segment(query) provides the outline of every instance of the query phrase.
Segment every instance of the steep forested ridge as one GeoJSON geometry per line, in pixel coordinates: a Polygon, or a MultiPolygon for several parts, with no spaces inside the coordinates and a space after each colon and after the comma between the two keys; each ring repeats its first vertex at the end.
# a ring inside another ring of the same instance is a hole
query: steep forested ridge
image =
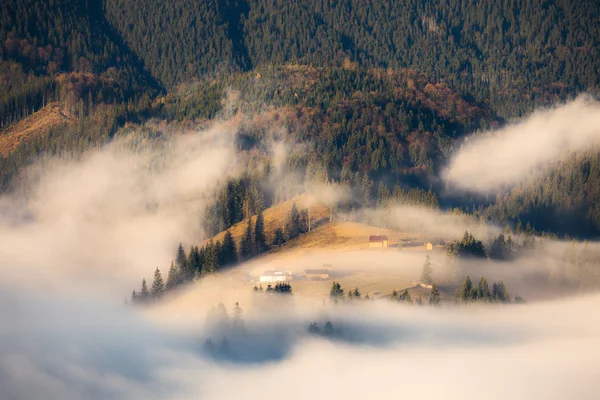
{"type": "MultiPolygon", "coordinates": [[[[206,121],[226,111],[238,111],[249,117],[239,136],[239,150],[251,152],[270,136],[269,126],[280,125],[294,148],[289,167],[301,175],[326,172],[323,176],[361,188],[366,204],[375,204],[377,195],[397,187],[436,191],[439,170],[462,136],[471,132],[500,125],[507,119],[526,115],[533,107],[565,100],[585,90],[597,95],[600,87],[600,3],[593,1],[482,0],[478,1],[447,0],[436,4],[423,0],[210,0],[202,1],[180,0],[6,0],[0,4],[0,133],[45,105],[58,106],[68,123],[51,127],[45,134],[11,147],[15,150],[0,158],[0,191],[9,190],[13,177],[39,154],[77,152],[89,146],[108,142],[124,123],[140,123],[150,118],[164,119],[175,125],[206,121]],[[234,91],[238,97],[233,110],[224,110],[224,99],[234,91]]],[[[538,228],[592,236],[600,232],[600,202],[595,190],[600,175],[594,153],[566,162],[538,181],[522,184],[492,200],[439,198],[443,206],[460,205],[494,221],[531,221],[538,228]]],[[[232,186],[224,198],[245,196],[260,186],[259,177],[246,177],[232,186]]],[[[221,229],[244,216],[238,211],[212,225],[221,229]]]]}
{"type": "Polygon", "coordinates": [[[105,0],[108,19],[151,68],[155,77],[170,85],[189,79],[190,74],[213,73],[225,67],[237,69],[261,65],[295,63],[319,66],[342,65],[346,60],[370,67],[414,68],[436,79],[445,81],[462,93],[472,95],[478,102],[486,102],[506,116],[528,112],[534,104],[547,103],[582,90],[598,90],[600,83],[598,68],[600,37],[600,8],[596,1],[541,1],[536,0],[472,1],[450,0],[437,3],[421,0],[346,0],[342,1],[308,0],[291,2],[286,0],[261,0],[192,2],[185,0],[161,1],[105,0]],[[171,74],[165,73],[171,67],[171,74]]]}

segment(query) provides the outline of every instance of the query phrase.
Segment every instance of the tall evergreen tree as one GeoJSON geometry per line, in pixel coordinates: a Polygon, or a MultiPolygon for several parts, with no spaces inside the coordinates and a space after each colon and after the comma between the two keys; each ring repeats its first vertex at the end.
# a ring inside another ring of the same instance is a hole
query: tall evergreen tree
{"type": "Polygon", "coordinates": [[[478,301],[485,302],[489,302],[492,300],[492,296],[489,288],[488,283],[485,277],[481,277],[478,285],[477,296],[478,301]]]}
{"type": "Polygon", "coordinates": [[[176,254],[176,258],[175,261],[178,268],[182,269],[185,265],[187,261],[187,257],[184,249],[181,243],[180,243],[176,254]]]}
{"type": "Polygon", "coordinates": [[[254,229],[254,242],[255,246],[256,254],[261,254],[267,250],[267,244],[265,232],[264,221],[264,217],[261,209],[258,214],[257,217],[254,229]]]}
{"type": "Polygon", "coordinates": [[[149,301],[150,297],[150,292],[149,292],[145,278],[143,278],[140,291],[138,295],[138,298],[139,302],[143,303],[147,303],[149,301]]]}
{"type": "Polygon", "coordinates": [[[197,246],[191,246],[190,250],[188,254],[188,258],[183,267],[180,268],[180,276],[183,281],[191,281],[194,277],[197,271],[201,272],[202,268],[200,257],[199,250],[197,246]]]}
{"type": "Polygon", "coordinates": [[[215,246],[211,239],[207,245],[206,245],[204,253],[204,261],[202,273],[204,275],[213,274],[217,271],[219,267],[218,263],[218,259],[215,246]]]}
{"type": "Polygon", "coordinates": [[[240,249],[240,258],[245,261],[251,258],[254,254],[253,247],[254,249],[253,242],[253,234],[252,219],[248,218],[245,232],[241,240],[240,249]]]}
{"type": "Polygon", "coordinates": [[[460,295],[459,296],[461,301],[464,303],[471,301],[473,297],[473,291],[472,282],[469,276],[467,276],[464,282],[460,291],[460,295]]]}
{"type": "Polygon", "coordinates": [[[435,306],[439,304],[440,302],[440,293],[435,283],[432,283],[432,286],[429,300],[429,304],[435,306]]]}
{"type": "Polygon", "coordinates": [[[433,280],[431,275],[433,271],[431,267],[431,263],[429,255],[427,253],[425,262],[423,266],[421,277],[421,282],[428,285],[432,284],[433,280]]]}
{"type": "Polygon", "coordinates": [[[334,301],[343,299],[344,293],[344,291],[339,283],[334,281],[332,284],[330,291],[330,298],[334,300],[334,301]]]}
{"type": "Polygon", "coordinates": [[[160,299],[162,296],[164,292],[164,286],[162,276],[160,271],[158,267],[157,267],[155,271],[153,284],[152,285],[151,290],[151,294],[152,298],[156,300],[160,299]]]}
{"type": "Polygon", "coordinates": [[[172,262],[169,270],[168,275],[166,286],[167,291],[168,290],[172,289],[182,282],[181,281],[179,270],[176,265],[172,262]]]}
{"type": "Polygon", "coordinates": [[[301,230],[300,223],[300,214],[297,207],[296,202],[294,201],[290,212],[288,224],[288,240],[296,237],[300,234],[301,230]]]}
{"type": "Polygon", "coordinates": [[[283,233],[282,229],[278,228],[275,232],[274,236],[273,245],[276,246],[281,246],[285,241],[284,233],[283,233]]]}
{"type": "Polygon", "coordinates": [[[227,230],[224,237],[221,251],[222,255],[222,259],[220,265],[224,266],[228,266],[233,265],[237,262],[237,250],[235,242],[231,233],[229,230],[227,230]]]}

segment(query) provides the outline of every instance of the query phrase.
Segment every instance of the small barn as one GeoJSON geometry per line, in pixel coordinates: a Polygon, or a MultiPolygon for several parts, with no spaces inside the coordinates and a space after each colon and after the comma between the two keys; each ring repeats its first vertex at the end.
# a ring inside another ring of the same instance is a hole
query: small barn
{"type": "Polygon", "coordinates": [[[433,250],[433,244],[430,242],[428,242],[424,244],[426,250],[433,250]]]}
{"type": "Polygon", "coordinates": [[[304,272],[306,277],[309,281],[318,280],[326,280],[330,279],[330,270],[326,269],[306,269],[304,272]]]}
{"type": "Polygon", "coordinates": [[[292,277],[291,273],[277,270],[268,270],[263,273],[260,277],[260,282],[270,283],[291,281],[292,277]]]}
{"type": "Polygon", "coordinates": [[[384,235],[373,235],[369,236],[369,247],[374,248],[387,248],[388,246],[388,237],[384,235]]]}

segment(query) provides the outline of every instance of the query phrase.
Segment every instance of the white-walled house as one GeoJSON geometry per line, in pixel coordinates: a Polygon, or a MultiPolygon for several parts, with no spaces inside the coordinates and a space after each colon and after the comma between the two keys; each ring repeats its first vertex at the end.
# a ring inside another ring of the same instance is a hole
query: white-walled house
{"type": "Polygon", "coordinates": [[[270,270],[264,272],[260,277],[260,282],[271,283],[292,281],[292,274],[288,272],[285,272],[277,270],[270,270]]]}

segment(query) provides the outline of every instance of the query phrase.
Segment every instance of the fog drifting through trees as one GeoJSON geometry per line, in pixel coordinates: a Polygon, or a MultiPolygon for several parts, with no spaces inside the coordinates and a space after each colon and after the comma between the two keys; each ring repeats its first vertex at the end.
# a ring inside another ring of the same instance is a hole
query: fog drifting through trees
{"type": "MultiPolygon", "coordinates": [[[[229,399],[243,393],[248,398],[263,398],[284,393],[291,399],[322,398],[369,398],[375,396],[407,396],[461,398],[473,391],[484,393],[486,398],[594,398],[600,396],[595,376],[597,361],[600,357],[600,323],[597,310],[600,298],[596,295],[510,306],[456,306],[408,308],[386,302],[356,303],[316,308],[299,298],[288,309],[254,313],[249,301],[239,300],[244,311],[246,333],[231,338],[230,351],[244,356],[242,361],[233,356],[221,362],[203,354],[202,339],[215,328],[206,324],[204,311],[222,301],[230,312],[236,299],[219,293],[218,277],[210,278],[178,294],[196,302],[187,305],[197,311],[189,314],[178,307],[177,299],[146,311],[120,307],[121,295],[137,283],[140,274],[150,277],[156,266],[167,266],[178,241],[203,238],[198,230],[205,200],[226,176],[236,176],[238,161],[231,140],[237,130],[235,124],[217,124],[203,134],[191,134],[165,143],[158,151],[141,146],[134,154],[116,144],[88,154],[79,162],[57,162],[15,197],[2,199],[0,279],[0,394],[3,399],[41,398],[229,399]],[[330,320],[345,333],[341,340],[307,335],[307,326],[314,319],[330,320]]],[[[547,258],[533,257],[501,263],[471,260],[459,272],[486,275],[489,281],[504,279],[510,289],[528,273],[545,272],[561,259],[552,243],[544,249],[547,258]]],[[[418,277],[424,258],[396,253],[312,255],[349,269],[371,266],[373,272],[406,268],[418,277]]],[[[454,236],[468,228],[460,218],[447,220],[438,212],[419,210],[428,234],[448,222],[454,236]]],[[[434,280],[446,273],[440,258],[432,257],[434,280]]],[[[308,260],[300,258],[285,263],[288,268],[301,268],[308,260]]]]}

